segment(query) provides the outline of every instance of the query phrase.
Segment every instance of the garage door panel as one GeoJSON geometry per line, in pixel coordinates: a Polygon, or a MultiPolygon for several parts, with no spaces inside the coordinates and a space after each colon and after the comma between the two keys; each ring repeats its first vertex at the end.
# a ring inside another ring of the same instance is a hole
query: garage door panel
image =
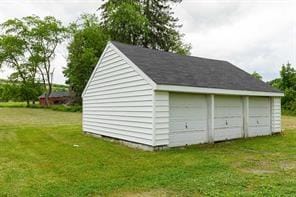
{"type": "Polygon", "coordinates": [[[243,125],[242,112],[242,101],[240,97],[238,96],[215,96],[215,107],[214,112],[215,110],[214,129],[214,139],[215,141],[219,141],[229,139],[233,139],[242,137],[242,129],[243,125]]]}
{"type": "Polygon", "coordinates": [[[254,118],[250,118],[249,121],[249,125],[252,126],[258,126],[256,127],[261,126],[269,126],[270,124],[270,118],[268,117],[252,117],[254,118]]]}
{"type": "Polygon", "coordinates": [[[255,116],[259,117],[264,116],[269,117],[269,115],[270,111],[268,107],[262,108],[261,106],[261,108],[253,106],[251,107],[253,108],[250,107],[249,115],[250,117],[255,116]]]}
{"type": "Polygon", "coordinates": [[[201,106],[200,103],[205,101],[205,95],[188,94],[170,93],[171,97],[173,97],[174,98],[170,100],[170,106],[172,107],[189,106],[189,107],[196,106],[201,106]]]}
{"type": "Polygon", "coordinates": [[[234,107],[238,107],[242,106],[240,104],[240,98],[236,96],[215,96],[215,100],[219,99],[219,102],[215,102],[215,107],[219,106],[226,107],[224,106],[234,107]]]}
{"type": "Polygon", "coordinates": [[[266,97],[250,97],[249,100],[249,110],[248,131],[248,136],[251,137],[265,135],[271,134],[271,130],[270,123],[271,125],[270,116],[270,112],[271,114],[270,107],[270,99],[266,97]]]}
{"type": "Polygon", "coordinates": [[[207,125],[204,120],[197,121],[193,120],[186,120],[184,119],[180,121],[178,120],[172,121],[171,125],[174,129],[174,131],[178,131],[195,130],[205,130],[207,129],[207,125]],[[187,125],[187,129],[186,127],[187,125]]]}
{"type": "Polygon", "coordinates": [[[189,94],[174,93],[170,93],[170,136],[169,134],[170,139],[169,146],[173,147],[176,146],[181,146],[193,144],[203,143],[207,141],[207,103],[205,95],[189,94]]]}
{"type": "Polygon", "coordinates": [[[181,108],[183,107],[174,107],[172,106],[170,110],[170,112],[172,116],[172,118],[180,117],[184,117],[184,115],[187,117],[194,117],[198,116],[202,117],[206,112],[207,111],[203,108],[191,107],[192,108],[187,107],[181,108]]]}
{"type": "Polygon", "coordinates": [[[235,117],[233,118],[221,118],[215,119],[215,128],[227,128],[236,127],[240,127],[242,126],[241,117],[235,117]]]}
{"type": "Polygon", "coordinates": [[[262,126],[259,128],[255,126],[251,127],[250,126],[248,131],[249,133],[249,137],[261,136],[265,135],[269,135],[270,133],[270,127],[268,126],[262,126]]]}
{"type": "Polygon", "coordinates": [[[180,146],[196,144],[201,143],[205,143],[207,138],[207,133],[206,133],[203,131],[198,132],[196,131],[187,131],[183,132],[172,132],[171,135],[175,136],[172,138],[170,138],[170,146],[180,146]]]}
{"type": "Polygon", "coordinates": [[[229,117],[241,117],[241,113],[239,109],[238,111],[239,108],[228,108],[230,109],[224,108],[215,108],[215,116],[216,118],[229,117]],[[225,111],[227,111],[227,114],[225,114],[225,111]]]}
{"type": "Polygon", "coordinates": [[[269,98],[263,97],[250,97],[249,101],[249,105],[251,105],[255,107],[268,107],[269,105],[268,101],[267,103],[268,99],[269,98]]]}
{"type": "Polygon", "coordinates": [[[239,126],[237,127],[227,128],[223,128],[215,129],[215,134],[214,134],[215,136],[214,137],[215,141],[220,141],[224,140],[231,139],[241,138],[241,133],[237,132],[241,127],[239,126]]]}

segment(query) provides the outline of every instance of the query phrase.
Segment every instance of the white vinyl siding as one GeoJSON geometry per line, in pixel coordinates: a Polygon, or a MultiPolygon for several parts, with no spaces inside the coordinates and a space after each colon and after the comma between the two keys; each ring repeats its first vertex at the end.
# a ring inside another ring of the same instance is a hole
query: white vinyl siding
{"type": "Polygon", "coordinates": [[[281,98],[277,97],[273,97],[272,100],[272,111],[271,109],[272,117],[272,132],[274,133],[281,132],[281,98]]]}
{"type": "Polygon", "coordinates": [[[281,131],[281,93],[273,93],[206,88],[179,86],[163,85],[157,84],[118,49],[112,44],[108,44],[83,93],[83,130],[87,132],[151,146],[167,146],[172,147],[204,143],[244,137],[248,137],[260,135],[267,135],[281,131]]]}
{"type": "Polygon", "coordinates": [[[153,91],[151,86],[136,70],[123,59],[112,46],[108,46],[90,81],[83,97],[83,130],[89,132],[105,136],[122,139],[148,145],[153,145],[153,123],[152,119],[153,109],[153,91]]]}
{"type": "Polygon", "coordinates": [[[243,129],[243,113],[242,98],[238,96],[215,96],[215,102],[214,107],[215,105],[214,114],[214,141],[218,141],[230,139],[240,138],[242,137],[243,129]]]}
{"type": "Polygon", "coordinates": [[[271,134],[271,127],[270,125],[271,121],[270,117],[271,113],[270,106],[271,106],[269,97],[249,97],[249,106],[248,135],[249,137],[265,135],[267,135],[271,134]]]}
{"type": "Polygon", "coordinates": [[[208,138],[207,129],[207,99],[206,95],[173,93],[170,93],[170,123],[169,146],[171,147],[178,146],[182,146],[186,145],[203,143],[207,142],[208,138]]]}
{"type": "Polygon", "coordinates": [[[167,92],[162,92],[156,91],[154,95],[154,111],[155,109],[154,116],[154,129],[155,135],[154,140],[155,138],[155,146],[168,145],[169,143],[169,93],[167,92]]]}

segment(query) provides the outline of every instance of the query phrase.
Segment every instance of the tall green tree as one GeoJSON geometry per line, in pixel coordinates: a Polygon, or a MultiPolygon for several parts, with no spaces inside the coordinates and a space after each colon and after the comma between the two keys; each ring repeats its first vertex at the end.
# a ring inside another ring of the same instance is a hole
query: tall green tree
{"type": "Polygon", "coordinates": [[[174,3],[180,3],[182,0],[110,0],[101,5],[102,15],[102,25],[110,35],[111,39],[130,44],[138,45],[154,49],[156,49],[183,54],[189,54],[190,49],[190,45],[182,43],[182,39],[183,35],[178,31],[180,25],[178,25],[178,18],[174,17],[171,6],[174,3]]]}
{"type": "Polygon", "coordinates": [[[251,75],[257,79],[260,80],[262,80],[262,77],[258,72],[254,71],[251,75]]]}
{"type": "MultiPolygon", "coordinates": [[[[27,86],[34,87],[37,74],[40,76],[45,92],[47,104],[48,104],[48,97],[52,91],[52,78],[54,69],[51,63],[55,56],[55,51],[58,45],[66,39],[67,35],[67,28],[62,25],[61,21],[58,20],[51,16],[44,17],[43,19],[37,16],[30,16],[19,19],[14,19],[8,20],[1,25],[4,32],[2,43],[6,43],[6,48],[2,47],[2,62],[5,62],[13,68],[17,70],[15,79],[22,78],[21,82],[30,81],[32,82],[27,86]]],[[[26,88],[31,92],[30,88],[26,88]]]]}
{"type": "Polygon", "coordinates": [[[282,65],[282,68],[280,72],[281,78],[281,82],[280,87],[282,90],[291,89],[296,90],[296,72],[295,67],[294,69],[290,63],[285,64],[287,65],[282,65]]]}
{"type": "Polygon", "coordinates": [[[30,58],[32,62],[37,62],[37,67],[43,83],[45,91],[45,98],[47,105],[49,105],[48,98],[52,92],[53,80],[54,68],[52,64],[52,60],[54,59],[56,50],[59,44],[60,44],[67,38],[68,34],[68,29],[62,25],[62,22],[51,16],[47,16],[42,19],[37,16],[31,16],[23,18],[30,29],[30,36],[32,43],[32,48],[33,50],[32,55],[30,58]]]}
{"type": "Polygon", "coordinates": [[[86,85],[93,70],[100,57],[109,38],[109,37],[103,30],[99,25],[98,18],[94,15],[90,15],[86,14],[81,16],[77,22],[71,25],[72,35],[71,41],[68,47],[68,61],[67,66],[64,70],[64,74],[68,79],[66,82],[76,94],[76,101],[81,103],[81,95],[83,90],[86,85]]]}
{"type": "Polygon", "coordinates": [[[284,97],[281,99],[282,103],[282,107],[283,109],[293,113],[296,114],[296,69],[289,63],[288,63],[284,65],[283,64],[280,73],[280,78],[273,80],[270,83],[272,86],[278,88],[284,92],[284,97]]]}
{"type": "MultiPolygon", "coordinates": [[[[4,65],[13,69],[14,73],[9,77],[16,83],[23,87],[21,96],[22,100],[26,101],[28,106],[30,101],[34,102],[37,95],[31,93],[38,92],[34,90],[36,83],[35,77],[36,73],[36,66],[31,63],[29,59],[29,55],[27,52],[26,48],[28,44],[28,41],[22,37],[14,34],[10,34],[8,30],[5,34],[0,36],[0,65],[4,65]]],[[[7,85],[6,90],[10,90],[7,85]]],[[[4,91],[7,93],[10,91],[4,91]]]]}
{"type": "Polygon", "coordinates": [[[282,91],[284,91],[285,95],[282,99],[282,105],[284,109],[295,112],[296,114],[296,71],[289,62],[287,64],[282,66],[282,68],[280,72],[281,80],[281,82],[279,86],[282,91]]]}
{"type": "Polygon", "coordinates": [[[144,40],[148,35],[148,20],[142,13],[142,8],[140,3],[136,1],[117,1],[114,4],[112,1],[108,1],[107,3],[103,5],[104,10],[102,17],[102,25],[105,29],[108,34],[110,35],[112,40],[116,40],[122,42],[135,45],[144,45],[144,40]]]}

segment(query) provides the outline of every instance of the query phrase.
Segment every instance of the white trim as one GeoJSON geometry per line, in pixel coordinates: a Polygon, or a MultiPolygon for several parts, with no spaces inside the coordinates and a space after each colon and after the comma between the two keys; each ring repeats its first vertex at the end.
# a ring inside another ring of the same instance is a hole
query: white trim
{"type": "Polygon", "coordinates": [[[271,135],[273,132],[273,108],[274,98],[270,97],[269,99],[270,105],[270,129],[271,133],[270,131],[271,135]]]}
{"type": "Polygon", "coordinates": [[[249,98],[250,97],[247,96],[243,97],[243,137],[247,138],[248,136],[249,116],[249,98]]]}
{"type": "Polygon", "coordinates": [[[207,113],[208,119],[208,143],[214,143],[214,126],[215,122],[214,124],[215,108],[215,95],[212,94],[207,96],[207,111],[208,115],[207,113]]]}
{"type": "Polygon", "coordinates": [[[147,81],[152,87],[154,90],[156,87],[156,83],[148,76],[137,66],[124,54],[114,45],[110,42],[110,46],[112,46],[112,47],[124,60],[125,61],[131,66],[132,66],[133,69],[142,77],[143,77],[143,79],[147,81]]]}
{"type": "Polygon", "coordinates": [[[215,88],[208,88],[194,87],[186,86],[168,85],[157,85],[155,90],[164,91],[178,92],[191,93],[195,93],[212,94],[231,95],[253,96],[267,96],[276,97],[274,96],[281,97],[285,95],[283,93],[267,92],[254,91],[238,90],[221,89],[215,88]]]}
{"type": "Polygon", "coordinates": [[[154,90],[153,92],[152,95],[152,146],[155,146],[156,142],[155,137],[156,133],[155,120],[156,116],[155,115],[156,105],[155,98],[156,94],[154,90]]]}
{"type": "Polygon", "coordinates": [[[85,94],[87,89],[89,88],[87,87],[91,84],[90,83],[92,80],[101,62],[103,58],[111,43],[109,42],[108,42],[100,58],[93,71],[83,91],[81,97],[83,98],[85,94]]]}

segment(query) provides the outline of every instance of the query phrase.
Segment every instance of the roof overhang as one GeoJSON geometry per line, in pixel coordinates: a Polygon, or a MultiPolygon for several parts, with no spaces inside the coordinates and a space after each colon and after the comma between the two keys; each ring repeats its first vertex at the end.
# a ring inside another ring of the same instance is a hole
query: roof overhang
{"type": "Polygon", "coordinates": [[[213,94],[224,95],[234,95],[253,96],[260,96],[279,97],[283,97],[284,95],[283,93],[271,92],[254,91],[240,90],[233,90],[225,89],[211,88],[193,87],[187,86],[167,85],[157,85],[155,89],[155,90],[162,91],[176,92],[191,93],[213,94]]]}

